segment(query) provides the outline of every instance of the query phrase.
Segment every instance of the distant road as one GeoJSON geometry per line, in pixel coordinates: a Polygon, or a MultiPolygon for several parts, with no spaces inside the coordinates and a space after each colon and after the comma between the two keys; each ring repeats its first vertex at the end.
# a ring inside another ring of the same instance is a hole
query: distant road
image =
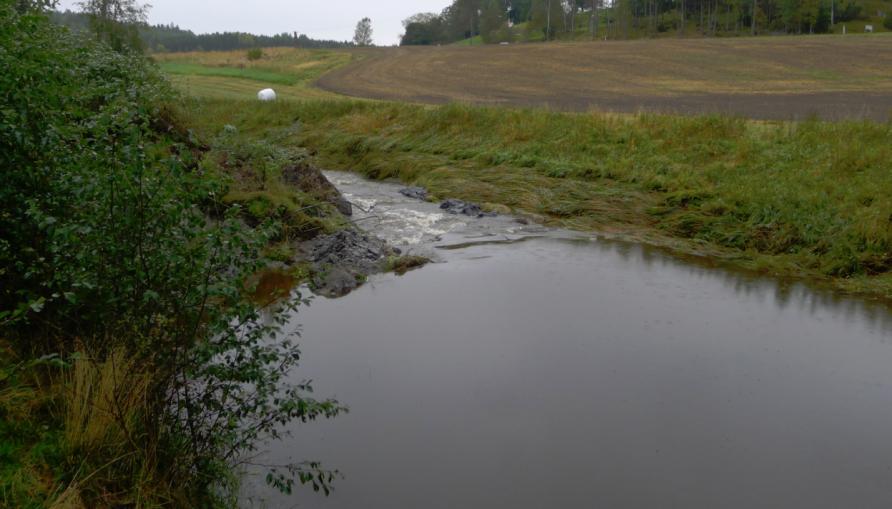
{"type": "Polygon", "coordinates": [[[544,106],[567,111],[599,110],[621,112],[653,111],[689,114],[722,112],[758,119],[803,119],[814,115],[823,119],[864,118],[884,121],[892,118],[892,35],[771,37],[715,39],[673,39],[464,47],[454,46],[355,50],[363,58],[323,76],[316,84],[326,90],[350,96],[438,104],[457,101],[479,104],[522,106],[544,106]]]}

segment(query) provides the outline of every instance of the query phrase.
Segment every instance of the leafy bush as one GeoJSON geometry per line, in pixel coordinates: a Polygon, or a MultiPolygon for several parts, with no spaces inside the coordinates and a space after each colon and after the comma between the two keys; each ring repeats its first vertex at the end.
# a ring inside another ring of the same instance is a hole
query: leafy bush
{"type": "Polygon", "coordinates": [[[252,48],[247,51],[247,59],[250,61],[255,61],[260,60],[263,56],[263,52],[261,48],[252,48]]]}
{"type": "MultiPolygon", "coordinates": [[[[312,400],[308,384],[285,384],[289,370],[298,364],[299,352],[291,337],[282,337],[285,315],[280,312],[270,321],[263,320],[243,283],[266,264],[260,253],[278,227],[269,221],[251,230],[239,219],[240,209],[222,202],[227,186],[203,173],[197,163],[202,148],[165,105],[173,92],[142,55],[120,53],[51,25],[43,15],[18,13],[9,0],[0,3],[0,141],[0,309],[0,334],[9,340],[18,357],[26,359],[52,354],[64,359],[80,354],[100,366],[121,355],[133,369],[126,379],[115,382],[140,387],[142,405],[120,424],[132,450],[125,458],[141,458],[142,463],[102,455],[102,447],[54,467],[61,483],[73,483],[78,469],[103,465],[114,477],[93,477],[94,488],[77,487],[85,496],[108,497],[152,468],[155,485],[179,487],[192,500],[201,501],[234,493],[232,470],[262,437],[277,436],[278,427],[290,421],[334,416],[343,409],[336,402],[312,400]]],[[[301,481],[312,482],[327,490],[332,475],[313,464],[287,466],[301,481]]],[[[83,445],[100,443],[83,439],[84,427],[68,430],[67,441],[83,445]]],[[[293,311],[301,301],[299,297],[281,305],[281,311],[293,311]]],[[[272,482],[290,490],[290,482],[271,476],[272,482]]],[[[64,402],[71,411],[84,395],[64,402]]]]}
{"type": "Polygon", "coordinates": [[[887,13],[884,20],[883,26],[889,30],[892,30],[892,13],[887,13]]]}

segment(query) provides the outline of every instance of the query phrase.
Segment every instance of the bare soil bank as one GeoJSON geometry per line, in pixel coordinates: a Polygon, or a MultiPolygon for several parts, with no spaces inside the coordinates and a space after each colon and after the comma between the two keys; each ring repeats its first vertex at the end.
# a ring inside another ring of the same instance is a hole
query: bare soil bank
{"type": "Polygon", "coordinates": [[[682,40],[652,40],[467,47],[440,47],[357,50],[361,58],[320,78],[316,84],[325,90],[357,97],[438,104],[457,101],[478,104],[522,106],[545,106],[564,111],[599,110],[621,112],[651,111],[683,114],[728,113],[759,119],[797,120],[815,116],[828,120],[862,118],[884,121],[892,119],[892,37],[880,36],[833,36],[682,40]]]}

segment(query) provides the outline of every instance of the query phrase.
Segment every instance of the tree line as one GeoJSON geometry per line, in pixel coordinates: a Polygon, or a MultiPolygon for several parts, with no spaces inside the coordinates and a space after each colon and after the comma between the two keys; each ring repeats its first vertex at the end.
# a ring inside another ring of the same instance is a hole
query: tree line
{"type": "MultiPolygon", "coordinates": [[[[218,51],[240,50],[258,47],[292,47],[312,49],[349,47],[355,44],[347,41],[319,40],[313,39],[304,34],[295,33],[283,33],[271,36],[237,32],[218,32],[207,34],[197,34],[190,30],[185,30],[174,24],[163,24],[151,25],[135,19],[130,25],[135,28],[135,33],[139,43],[147,50],[155,52],[218,51]]],[[[51,13],[53,21],[77,31],[89,30],[91,17],[86,13],[67,11],[51,13]]]]}
{"type": "MultiPolygon", "coordinates": [[[[662,33],[707,36],[747,34],[751,35],[785,33],[792,34],[829,32],[836,23],[865,19],[869,14],[863,0],[456,0],[440,13],[419,13],[403,21],[405,30],[401,45],[424,45],[447,44],[479,36],[486,43],[511,42],[518,40],[552,40],[568,34],[587,34],[594,38],[627,38],[652,36],[662,33]]],[[[892,15],[886,13],[885,24],[892,29],[892,15]]]]}

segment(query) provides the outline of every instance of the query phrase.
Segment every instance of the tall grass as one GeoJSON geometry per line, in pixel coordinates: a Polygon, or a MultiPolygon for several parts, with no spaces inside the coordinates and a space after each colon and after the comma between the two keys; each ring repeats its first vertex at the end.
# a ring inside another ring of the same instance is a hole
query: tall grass
{"type": "Polygon", "coordinates": [[[199,123],[232,121],[259,135],[266,129],[257,119],[271,123],[300,121],[301,129],[291,142],[309,147],[325,167],[357,171],[376,179],[396,178],[429,187],[436,198],[459,197],[508,207],[518,212],[534,214],[547,223],[587,230],[605,231],[672,246],[683,251],[720,256],[742,266],[782,274],[794,274],[820,279],[833,278],[838,285],[887,293],[892,254],[892,125],[870,122],[756,122],[729,116],[696,116],[577,114],[453,105],[438,107],[347,101],[310,101],[282,104],[274,112],[240,107],[236,104],[200,100],[189,105],[199,123]]]}
{"type": "Polygon", "coordinates": [[[144,433],[141,427],[149,410],[148,405],[151,376],[120,348],[108,354],[102,362],[83,355],[77,356],[68,372],[64,375],[63,443],[67,454],[80,462],[80,466],[52,507],[84,507],[82,495],[89,492],[89,500],[114,499],[115,494],[102,492],[113,486],[137,486],[136,494],[143,493],[147,500],[157,499],[159,487],[151,476],[155,469],[155,452],[157,445],[149,434],[144,433]]]}
{"type": "Polygon", "coordinates": [[[90,451],[108,447],[124,449],[127,443],[136,444],[136,431],[141,415],[145,412],[150,375],[143,373],[133,360],[120,349],[112,352],[101,363],[81,355],[76,358],[70,371],[66,375],[65,385],[67,389],[65,400],[64,436],[66,444],[74,451],[90,451]]]}

